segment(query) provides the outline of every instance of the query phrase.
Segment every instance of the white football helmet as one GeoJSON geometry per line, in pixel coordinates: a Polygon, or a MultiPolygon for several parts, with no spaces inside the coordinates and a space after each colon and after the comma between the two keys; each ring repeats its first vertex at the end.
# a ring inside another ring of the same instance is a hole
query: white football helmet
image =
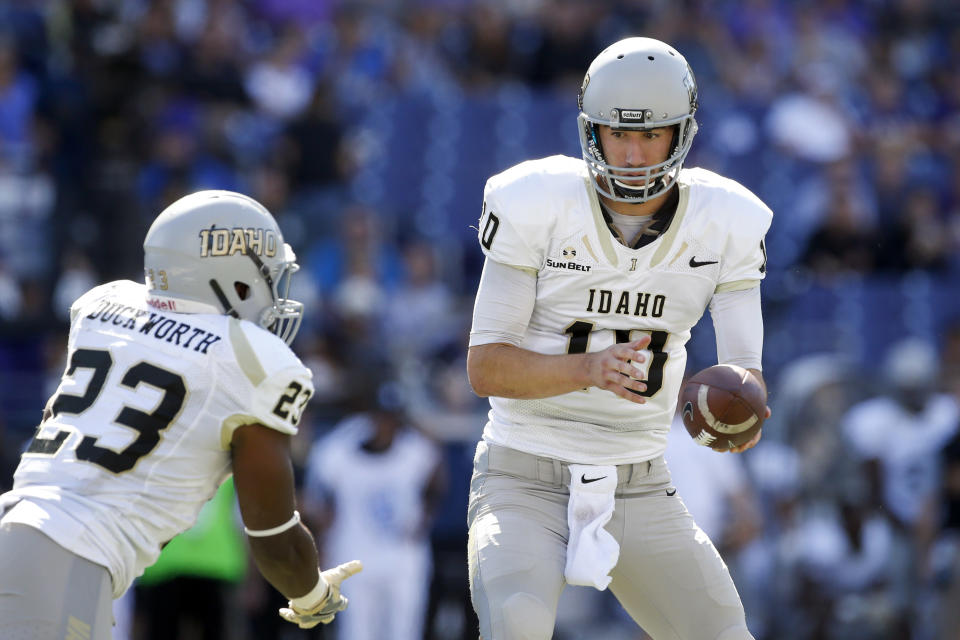
{"type": "Polygon", "coordinates": [[[194,193],[171,203],[153,222],[144,241],[146,281],[149,292],[148,302],[158,309],[178,312],[224,314],[250,321],[277,335],[289,344],[296,335],[302,317],[303,305],[287,298],[292,274],[299,269],[294,252],[283,240],[279,227],[271,214],[255,200],[239,193],[211,190],[194,193]]]}
{"type": "Polygon", "coordinates": [[[694,115],[698,106],[696,81],[692,69],[682,55],[669,45],[651,38],[631,37],[614,43],[599,54],[590,65],[580,90],[578,125],[582,154],[599,193],[614,200],[631,203],[640,203],[652,199],[669,187],[676,178],[689,151],[698,127],[694,115]],[[635,173],[637,168],[611,166],[605,160],[596,125],[606,125],[613,128],[640,130],[676,126],[670,154],[666,161],[644,168],[644,176],[631,175],[629,184],[619,177],[624,173],[635,173]]]}

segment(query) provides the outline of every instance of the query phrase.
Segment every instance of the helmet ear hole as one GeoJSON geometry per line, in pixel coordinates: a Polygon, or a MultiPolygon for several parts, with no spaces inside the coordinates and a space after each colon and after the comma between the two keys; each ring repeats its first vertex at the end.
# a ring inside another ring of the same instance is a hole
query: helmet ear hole
{"type": "Polygon", "coordinates": [[[249,285],[243,282],[236,281],[234,284],[234,288],[240,300],[246,300],[249,296],[251,291],[249,285]]]}

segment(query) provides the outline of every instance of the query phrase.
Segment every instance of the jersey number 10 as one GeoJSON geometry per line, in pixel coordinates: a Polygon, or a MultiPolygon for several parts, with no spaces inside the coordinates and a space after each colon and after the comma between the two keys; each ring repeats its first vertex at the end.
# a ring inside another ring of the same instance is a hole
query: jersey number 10
{"type": "MultiPolygon", "coordinates": [[[[669,336],[668,332],[660,330],[649,331],[651,340],[647,348],[652,354],[646,381],[647,389],[641,392],[629,389],[632,393],[646,397],[651,397],[662,388],[664,368],[669,354],[663,349],[669,336]]],[[[565,333],[569,334],[567,354],[586,353],[590,335],[594,328],[594,323],[579,320],[572,323],[565,329],[565,333]]],[[[615,338],[617,344],[631,342],[631,330],[623,329],[616,329],[615,338]]]]}

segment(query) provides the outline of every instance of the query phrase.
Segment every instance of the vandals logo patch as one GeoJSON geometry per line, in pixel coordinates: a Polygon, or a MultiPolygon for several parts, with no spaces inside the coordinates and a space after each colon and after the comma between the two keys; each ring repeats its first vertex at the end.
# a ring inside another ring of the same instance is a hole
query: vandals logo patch
{"type": "Polygon", "coordinates": [[[546,267],[554,269],[573,271],[589,272],[593,267],[590,265],[582,264],[576,260],[579,251],[573,246],[565,246],[555,253],[555,257],[547,257],[546,262],[546,267]]]}

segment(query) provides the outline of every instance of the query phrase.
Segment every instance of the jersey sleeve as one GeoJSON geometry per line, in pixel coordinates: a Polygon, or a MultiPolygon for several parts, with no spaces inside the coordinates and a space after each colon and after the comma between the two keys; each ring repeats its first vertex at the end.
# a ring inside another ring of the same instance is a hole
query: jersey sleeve
{"type": "Polygon", "coordinates": [[[762,370],[762,350],[764,331],[759,287],[715,294],[710,301],[709,307],[715,331],[718,362],[738,365],[750,369],[762,370]]]}
{"type": "Polygon", "coordinates": [[[531,274],[528,270],[515,268],[487,259],[484,264],[475,300],[473,318],[469,338],[469,346],[497,343],[520,344],[524,338],[535,304],[537,280],[536,274],[531,274]]]}
{"type": "Polygon", "coordinates": [[[221,440],[226,449],[237,427],[255,422],[290,435],[296,434],[299,421],[314,391],[311,373],[283,341],[276,336],[248,322],[231,319],[229,323],[229,335],[233,358],[221,368],[220,392],[230,396],[236,409],[227,416],[222,425],[221,440]]]}
{"type": "Polygon", "coordinates": [[[548,198],[543,196],[539,200],[531,196],[541,190],[537,174],[523,173],[524,165],[519,166],[490,178],[485,186],[483,207],[478,228],[479,241],[486,257],[499,263],[530,271],[539,271],[543,264],[549,229],[551,225],[548,198]]]}
{"type": "Polygon", "coordinates": [[[757,198],[748,192],[735,206],[736,215],[731,216],[726,246],[724,250],[716,292],[736,291],[756,287],[765,276],[767,259],[764,238],[772,220],[773,212],[757,198]]]}

